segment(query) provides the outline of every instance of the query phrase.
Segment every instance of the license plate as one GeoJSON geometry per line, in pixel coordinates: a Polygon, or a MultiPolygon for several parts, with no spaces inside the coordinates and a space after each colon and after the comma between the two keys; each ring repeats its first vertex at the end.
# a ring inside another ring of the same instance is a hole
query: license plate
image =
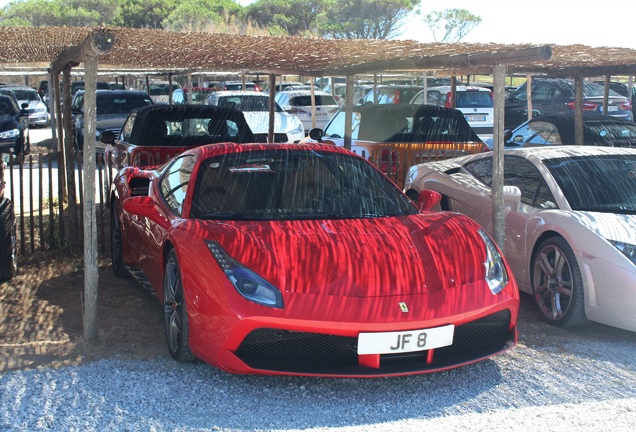
{"type": "MultiPolygon", "coordinates": [[[[618,106],[608,106],[608,112],[614,111],[618,111],[618,106]]],[[[601,110],[602,112],[602,108],[601,106],[601,110]]]]}
{"type": "Polygon", "coordinates": [[[486,120],[486,117],[482,115],[466,115],[465,117],[466,121],[471,122],[482,122],[486,120]]]}
{"type": "Polygon", "coordinates": [[[357,353],[362,355],[369,354],[383,354],[400,353],[420,351],[432,349],[450,345],[453,343],[454,329],[454,324],[441,327],[407,331],[371,333],[360,333],[358,337],[358,344],[357,353]]]}

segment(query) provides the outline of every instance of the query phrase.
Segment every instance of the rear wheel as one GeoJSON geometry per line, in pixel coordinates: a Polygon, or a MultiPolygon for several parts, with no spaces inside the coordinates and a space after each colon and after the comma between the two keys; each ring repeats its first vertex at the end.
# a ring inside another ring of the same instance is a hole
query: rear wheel
{"type": "Polygon", "coordinates": [[[193,362],[196,358],[191,352],[189,346],[189,331],[188,316],[181,275],[176,253],[173,248],[169,253],[166,262],[164,276],[163,293],[164,315],[164,325],[168,347],[171,356],[176,360],[182,362],[193,362]]]}
{"type": "Polygon", "coordinates": [[[9,280],[15,276],[17,269],[17,246],[15,216],[13,210],[13,203],[7,197],[0,199],[0,280],[9,280]]]}
{"type": "Polygon", "coordinates": [[[576,258],[570,246],[562,237],[553,237],[543,241],[532,258],[532,286],[535,299],[540,310],[549,323],[561,327],[579,327],[589,323],[585,315],[584,302],[584,293],[582,277],[576,258]]]}
{"type": "Polygon", "coordinates": [[[110,239],[111,261],[114,274],[118,277],[123,278],[128,276],[129,274],[123,263],[123,244],[121,230],[121,224],[119,219],[117,202],[113,201],[111,208],[110,227],[110,239]]]}

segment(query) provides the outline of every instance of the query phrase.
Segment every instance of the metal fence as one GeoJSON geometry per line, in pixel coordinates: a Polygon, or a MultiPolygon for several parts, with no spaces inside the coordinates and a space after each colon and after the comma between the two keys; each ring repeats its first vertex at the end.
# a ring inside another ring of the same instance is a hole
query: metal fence
{"type": "MultiPolygon", "coordinates": [[[[18,254],[27,255],[35,252],[67,246],[68,233],[72,230],[77,234],[81,245],[83,240],[83,200],[84,176],[81,153],[74,156],[73,167],[75,178],[75,188],[77,199],[77,218],[71,218],[66,185],[66,175],[60,180],[58,165],[59,152],[54,151],[44,154],[34,154],[17,158],[11,154],[3,156],[7,165],[4,175],[6,186],[4,195],[13,202],[16,221],[16,227],[18,254]]],[[[98,248],[101,253],[106,249],[106,224],[108,220],[107,198],[105,194],[108,188],[105,176],[103,155],[98,154],[96,160],[96,172],[94,189],[97,220],[98,248]]]]}

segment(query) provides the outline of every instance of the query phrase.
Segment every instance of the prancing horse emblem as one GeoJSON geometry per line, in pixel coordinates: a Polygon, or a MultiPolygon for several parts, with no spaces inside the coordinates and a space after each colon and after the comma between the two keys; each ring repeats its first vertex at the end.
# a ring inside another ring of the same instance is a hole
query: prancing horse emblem
{"type": "Polygon", "coordinates": [[[401,309],[401,311],[405,313],[410,311],[409,310],[407,304],[404,302],[399,302],[399,305],[401,309]]]}

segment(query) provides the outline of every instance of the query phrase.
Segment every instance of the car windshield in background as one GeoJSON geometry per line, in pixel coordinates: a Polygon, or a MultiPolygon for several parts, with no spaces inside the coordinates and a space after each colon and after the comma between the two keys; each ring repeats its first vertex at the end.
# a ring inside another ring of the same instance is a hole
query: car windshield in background
{"type": "Polygon", "coordinates": [[[407,215],[417,213],[416,208],[389,180],[362,159],[339,153],[291,150],[286,152],[271,151],[236,153],[210,158],[201,165],[193,197],[191,214],[193,218],[214,219],[268,220],[281,220],[370,218],[407,215]],[[231,201],[219,199],[215,191],[221,191],[234,197],[231,201]]]}
{"type": "Polygon", "coordinates": [[[153,103],[149,97],[145,97],[120,95],[100,95],[96,100],[96,114],[126,114],[134,109],[148,105],[152,105],[153,103]]]}
{"type": "Polygon", "coordinates": [[[464,91],[456,93],[456,108],[489,107],[494,107],[493,99],[492,95],[488,92],[480,91],[464,91]]]}
{"type": "MultiPolygon", "coordinates": [[[[329,95],[315,95],[315,106],[321,106],[338,105],[333,96],[329,95]]],[[[311,95],[305,96],[297,96],[292,99],[291,105],[296,106],[311,106],[311,95]]]]}
{"type": "MultiPolygon", "coordinates": [[[[269,112],[269,96],[245,95],[234,95],[232,96],[220,97],[218,103],[219,106],[248,112],[269,112]]],[[[275,107],[275,111],[279,112],[283,111],[276,103],[275,107]]]]}
{"type": "Polygon", "coordinates": [[[544,164],[549,170],[559,185],[573,210],[629,214],[636,214],[636,156],[624,155],[619,156],[606,155],[602,156],[584,156],[544,160],[544,164]]]}
{"type": "Polygon", "coordinates": [[[33,90],[26,90],[14,89],[13,91],[15,94],[17,99],[21,101],[32,101],[39,100],[39,97],[37,91],[33,90]]]}

